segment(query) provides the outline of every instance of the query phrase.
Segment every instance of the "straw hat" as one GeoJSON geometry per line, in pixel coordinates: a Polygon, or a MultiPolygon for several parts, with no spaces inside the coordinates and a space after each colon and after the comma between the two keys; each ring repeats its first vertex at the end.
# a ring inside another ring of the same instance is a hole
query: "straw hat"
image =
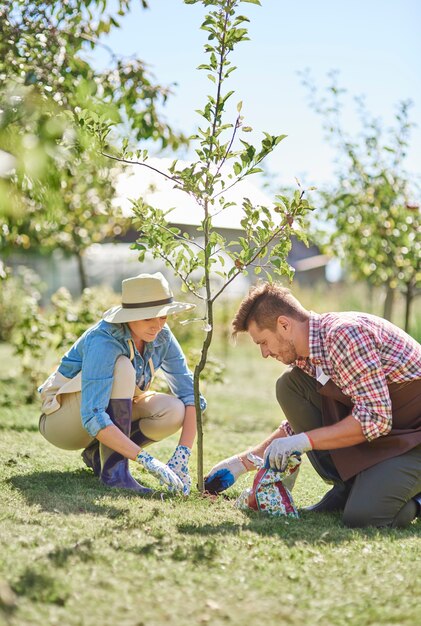
{"type": "Polygon", "coordinates": [[[158,272],[153,274],[142,274],[122,281],[122,305],[113,307],[104,313],[103,318],[106,322],[118,323],[135,321],[165,316],[181,312],[188,311],[196,306],[190,303],[183,303],[174,301],[174,297],[167,281],[161,273],[158,272]]]}

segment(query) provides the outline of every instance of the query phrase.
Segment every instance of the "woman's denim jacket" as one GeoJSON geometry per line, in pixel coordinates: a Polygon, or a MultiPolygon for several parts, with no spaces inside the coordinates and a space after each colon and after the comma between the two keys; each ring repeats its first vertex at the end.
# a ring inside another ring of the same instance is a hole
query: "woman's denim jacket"
{"type": "MultiPolygon", "coordinates": [[[[115,324],[102,320],[85,332],[74,344],[61,360],[58,371],[64,376],[72,380],[82,369],[81,416],[83,426],[91,436],[95,437],[99,431],[112,423],[107,411],[112,389],[115,363],[118,357],[123,355],[129,358],[133,355],[134,343],[127,323],[115,324]]],[[[166,324],[153,342],[147,342],[142,356],[135,347],[133,363],[136,373],[136,383],[139,389],[145,389],[152,377],[148,361],[152,358],[154,369],[162,368],[172,393],[186,405],[194,405],[193,376],[187,365],[186,360],[179,344],[166,324]]],[[[202,410],[206,409],[206,400],[202,396],[200,402],[202,410]]]]}

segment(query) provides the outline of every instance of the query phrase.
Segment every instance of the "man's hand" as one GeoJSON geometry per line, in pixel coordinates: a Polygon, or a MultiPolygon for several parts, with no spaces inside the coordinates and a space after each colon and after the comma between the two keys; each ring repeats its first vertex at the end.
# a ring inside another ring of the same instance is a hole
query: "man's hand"
{"type": "Polygon", "coordinates": [[[183,491],[183,484],[179,477],[169,467],[152,456],[143,450],[140,450],[135,460],[142,465],[145,469],[159,480],[161,484],[165,484],[169,489],[171,491],[183,491]]]}
{"type": "Polygon", "coordinates": [[[285,471],[287,466],[289,457],[293,455],[301,456],[301,454],[313,449],[312,444],[308,436],[304,433],[288,437],[275,439],[267,448],[264,455],[264,467],[285,471]]]}
{"type": "Polygon", "coordinates": [[[190,494],[192,481],[189,473],[188,464],[191,453],[191,450],[186,446],[182,445],[178,445],[167,465],[180,479],[183,484],[183,493],[187,496],[190,494]]]}
{"type": "Polygon", "coordinates": [[[211,494],[217,494],[225,490],[234,484],[235,481],[243,474],[247,472],[247,470],[245,466],[238,456],[233,456],[222,461],[213,467],[205,478],[205,490],[211,494]]]}

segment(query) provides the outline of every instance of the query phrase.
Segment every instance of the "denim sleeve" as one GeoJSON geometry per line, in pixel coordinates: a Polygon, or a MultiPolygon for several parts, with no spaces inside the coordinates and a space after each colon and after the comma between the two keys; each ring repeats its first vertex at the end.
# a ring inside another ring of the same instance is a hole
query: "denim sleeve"
{"type": "MultiPolygon", "coordinates": [[[[194,405],[194,399],[193,376],[192,372],[188,369],[187,362],[180,346],[174,335],[170,331],[168,348],[165,354],[161,367],[167,380],[172,393],[176,396],[187,406],[194,405]]],[[[200,405],[202,410],[206,409],[206,399],[201,395],[200,398],[200,405]]]]}
{"type": "Polygon", "coordinates": [[[110,399],[113,381],[115,363],[117,359],[123,352],[122,346],[111,336],[101,330],[97,330],[86,337],[84,348],[82,367],[81,417],[83,426],[91,436],[95,437],[100,430],[112,424],[111,420],[106,411],[110,399]]]}

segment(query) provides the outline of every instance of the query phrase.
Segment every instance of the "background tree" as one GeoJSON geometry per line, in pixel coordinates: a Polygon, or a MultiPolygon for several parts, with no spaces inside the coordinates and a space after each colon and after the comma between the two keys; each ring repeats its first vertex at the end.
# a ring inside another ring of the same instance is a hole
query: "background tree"
{"type": "Polygon", "coordinates": [[[82,289],[86,282],[82,260],[85,247],[125,228],[126,222],[117,217],[110,201],[115,195],[117,165],[101,157],[87,130],[89,126],[104,118],[113,119],[117,131],[123,128],[134,138],[159,142],[160,146],[178,147],[186,139],[172,130],[159,113],[160,107],[166,102],[170,90],[155,83],[142,60],[117,58],[110,49],[110,66],[100,71],[87,61],[87,51],[102,45],[101,38],[113,28],[119,28],[118,18],[129,11],[131,1],[69,0],[65,2],[51,2],[14,0],[3,2],[0,11],[0,182],[1,246],[3,254],[16,250],[16,246],[49,253],[56,248],[63,248],[67,254],[76,254],[79,264],[82,289]]]}
{"type": "MultiPolygon", "coordinates": [[[[236,14],[241,0],[203,0],[202,4],[210,9],[201,27],[208,35],[208,42],[204,48],[209,60],[198,68],[206,72],[214,88],[214,94],[208,96],[204,108],[199,113],[202,119],[202,125],[191,139],[195,146],[196,160],[187,166],[180,167],[175,160],[168,172],[160,172],[175,187],[194,199],[200,222],[196,238],[192,239],[181,230],[169,225],[169,213],[147,204],[140,198],[134,205],[139,235],[136,247],[142,261],[148,249],[155,258],[162,259],[182,281],[184,291],[189,292],[201,300],[203,307],[203,328],[205,335],[200,355],[194,369],[194,385],[198,432],[198,486],[203,491],[203,438],[202,413],[199,401],[201,376],[206,364],[213,336],[214,308],[219,297],[238,276],[251,270],[272,280],[273,272],[292,279],[293,271],[286,261],[291,245],[291,234],[305,238],[302,228],[302,217],[310,207],[301,189],[296,190],[292,199],[279,195],[271,207],[253,205],[247,197],[243,199],[241,208],[243,235],[230,242],[214,228],[214,219],[218,214],[232,210],[234,203],[225,198],[228,191],[246,177],[262,171],[259,165],[286,135],[273,136],[266,133],[258,148],[238,136],[253,130],[245,125],[241,114],[242,102],[238,102],[235,120],[233,124],[226,120],[227,102],[234,92],[226,90],[226,82],[235,68],[231,63],[230,56],[236,45],[248,39],[245,24],[249,21],[247,17],[236,14]]],[[[121,158],[125,162],[136,163],[149,168],[145,151],[129,152],[126,140],[121,158]]],[[[187,4],[195,4],[197,0],[185,0],[187,4]]],[[[244,0],[257,5],[259,0],[244,0]]]]}
{"type": "Polygon", "coordinates": [[[304,75],[304,83],[308,90],[312,108],[322,117],[324,130],[337,152],[337,184],[321,192],[322,206],[319,216],[325,219],[328,227],[323,233],[319,228],[319,237],[326,248],[340,258],[345,269],[357,280],[368,281],[370,285],[384,288],[384,317],[391,319],[395,292],[400,289],[405,295],[406,302],[405,319],[405,329],[409,330],[411,305],[420,288],[421,280],[421,223],[419,206],[413,199],[419,195],[419,184],[405,172],[404,164],[412,125],[409,119],[410,102],[401,102],[396,113],[394,126],[386,131],[381,122],[369,113],[362,98],[356,98],[360,132],[351,134],[345,131],[342,116],[346,91],[339,87],[336,73],[332,73],[326,96],[321,96],[308,74],[304,75]]]}

